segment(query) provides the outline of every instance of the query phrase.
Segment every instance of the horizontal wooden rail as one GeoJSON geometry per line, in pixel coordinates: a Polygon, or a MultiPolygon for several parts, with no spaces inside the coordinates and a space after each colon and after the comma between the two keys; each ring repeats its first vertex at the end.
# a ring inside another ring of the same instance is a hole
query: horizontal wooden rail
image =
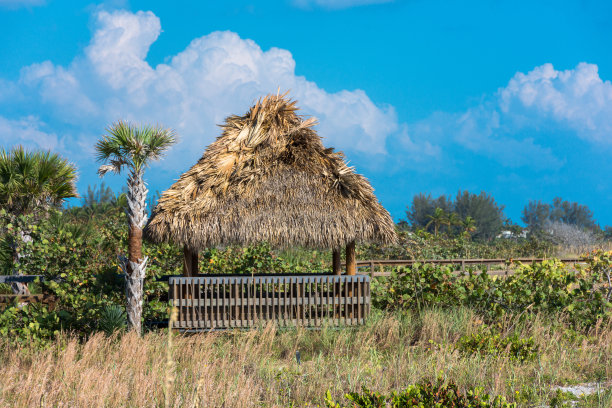
{"type": "Polygon", "coordinates": [[[42,275],[0,275],[0,283],[14,283],[12,282],[27,283],[33,282],[37,279],[44,280],[42,275]]]}
{"type": "MultiPolygon", "coordinates": [[[[479,258],[475,259],[428,259],[406,260],[367,260],[357,261],[357,268],[370,267],[369,275],[372,277],[381,276],[390,276],[393,272],[384,270],[384,266],[411,266],[415,264],[452,265],[460,266],[461,271],[465,271],[465,266],[470,266],[483,265],[487,266],[487,272],[491,275],[507,275],[513,272],[511,266],[517,263],[540,263],[544,261],[553,259],[555,258],[518,258],[506,259],[502,258],[490,259],[479,258]],[[505,270],[490,270],[490,266],[504,266],[505,270]],[[378,272],[375,267],[379,268],[378,272]]],[[[572,265],[586,263],[583,258],[560,258],[559,261],[572,265]]]]}
{"type": "Polygon", "coordinates": [[[276,275],[240,276],[236,275],[214,276],[202,275],[195,277],[169,277],[169,296],[171,304],[177,308],[178,316],[171,326],[176,329],[189,331],[254,327],[271,321],[280,326],[300,326],[319,327],[325,325],[355,325],[364,323],[370,312],[370,278],[366,275],[319,275],[276,275]]]}
{"type": "Polygon", "coordinates": [[[35,303],[39,303],[48,305],[52,309],[56,307],[57,299],[54,295],[48,294],[22,295],[16,295],[6,294],[4,295],[0,295],[0,305],[5,306],[13,304],[21,305],[26,304],[35,303]]]}

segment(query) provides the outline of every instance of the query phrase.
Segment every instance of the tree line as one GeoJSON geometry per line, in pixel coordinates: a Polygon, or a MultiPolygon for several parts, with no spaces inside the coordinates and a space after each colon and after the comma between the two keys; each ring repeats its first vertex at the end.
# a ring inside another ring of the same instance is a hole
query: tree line
{"type": "Polygon", "coordinates": [[[556,197],[551,203],[533,200],[528,202],[523,208],[521,219],[525,226],[524,228],[515,223],[504,214],[504,206],[497,203],[492,195],[485,192],[475,193],[459,190],[454,197],[445,195],[434,197],[430,194],[420,193],[414,195],[411,203],[406,207],[406,217],[397,224],[403,230],[424,230],[436,235],[443,233],[454,236],[462,234],[478,240],[489,240],[499,235],[503,230],[507,230],[515,237],[521,236],[522,231],[534,237],[541,237],[555,233],[560,234],[567,234],[571,231],[575,239],[579,239],[578,234],[593,234],[612,239],[612,227],[608,226],[602,229],[595,220],[593,212],[586,205],[556,197]]]}

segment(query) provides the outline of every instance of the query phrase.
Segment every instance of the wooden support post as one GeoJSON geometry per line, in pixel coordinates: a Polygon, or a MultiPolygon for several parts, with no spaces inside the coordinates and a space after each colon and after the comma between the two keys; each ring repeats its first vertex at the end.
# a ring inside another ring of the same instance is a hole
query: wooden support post
{"type": "Polygon", "coordinates": [[[184,248],[183,276],[188,277],[193,276],[197,276],[199,271],[198,260],[198,251],[193,251],[186,247],[184,248]]]}
{"type": "Polygon", "coordinates": [[[349,275],[355,275],[356,273],[356,267],[355,246],[355,241],[352,241],[346,245],[346,274],[349,275]]]}
{"type": "MultiPolygon", "coordinates": [[[[346,245],[346,275],[356,275],[356,264],[355,245],[355,241],[352,241],[346,245]]],[[[345,296],[348,296],[351,300],[351,304],[348,308],[348,310],[344,313],[348,312],[346,317],[353,319],[353,310],[352,299],[353,295],[352,286],[352,282],[348,287],[348,293],[345,293],[345,296]]]]}
{"type": "Polygon", "coordinates": [[[341,261],[341,256],[340,249],[335,248],[337,249],[333,249],[333,274],[336,275],[340,275],[342,274],[341,261]]]}

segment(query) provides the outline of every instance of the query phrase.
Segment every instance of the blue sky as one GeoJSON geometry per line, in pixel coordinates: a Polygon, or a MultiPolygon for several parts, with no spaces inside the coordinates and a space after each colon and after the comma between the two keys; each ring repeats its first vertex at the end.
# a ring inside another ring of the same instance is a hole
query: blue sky
{"type": "MultiPolygon", "coordinates": [[[[459,189],[490,192],[506,209],[506,215],[518,223],[523,206],[532,198],[551,202],[555,195],[590,206],[601,225],[612,225],[612,186],[609,180],[612,169],[612,52],[612,6],[602,1],[560,1],[314,0],[206,2],[118,1],[94,3],[53,0],[0,0],[0,142],[6,147],[17,144],[59,151],[79,166],[79,190],[98,182],[92,147],[107,125],[118,119],[157,123],[176,129],[181,139],[164,160],[152,166],[146,176],[151,191],[164,190],[200,157],[205,147],[220,133],[216,126],[229,114],[242,113],[261,95],[287,89],[305,113],[316,116],[324,143],[344,151],[353,166],[370,179],[382,204],[399,220],[415,192],[454,195],[459,189]]],[[[113,175],[105,180],[117,191],[126,179],[113,175]]]]}

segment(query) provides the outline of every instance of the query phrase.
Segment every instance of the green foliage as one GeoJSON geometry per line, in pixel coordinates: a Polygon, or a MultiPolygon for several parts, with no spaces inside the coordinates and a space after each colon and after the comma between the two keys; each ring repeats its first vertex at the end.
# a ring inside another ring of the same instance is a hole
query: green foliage
{"type": "Polygon", "coordinates": [[[497,204],[492,196],[482,192],[478,195],[467,191],[458,191],[454,204],[454,209],[460,218],[464,219],[469,216],[475,220],[476,226],[474,237],[482,239],[491,239],[500,233],[505,217],[503,211],[504,207],[497,204]]]}
{"type": "MultiPolygon", "coordinates": [[[[413,197],[412,202],[406,212],[407,219],[413,227],[425,228],[430,221],[432,216],[437,208],[440,208],[443,212],[447,213],[453,210],[452,200],[443,195],[437,198],[432,198],[431,194],[426,195],[421,192],[413,197]]],[[[429,226],[428,231],[433,232],[433,226],[429,226]]]]}
{"type": "Polygon", "coordinates": [[[127,321],[126,313],[122,307],[117,305],[105,305],[101,312],[99,326],[102,331],[109,335],[122,330],[126,327],[127,321]]]}
{"type": "MultiPolygon", "coordinates": [[[[202,253],[200,259],[200,273],[215,274],[255,274],[264,273],[285,274],[305,272],[312,273],[323,272],[325,269],[321,259],[315,254],[309,259],[301,259],[301,262],[289,262],[283,258],[273,253],[269,245],[265,242],[245,247],[228,247],[224,249],[216,249],[214,248],[202,253]]],[[[293,255],[288,252],[284,255],[293,255]]]]}
{"type": "Polygon", "coordinates": [[[538,347],[535,343],[533,337],[525,338],[520,338],[516,333],[505,337],[491,326],[483,325],[477,332],[460,338],[456,346],[457,350],[462,353],[467,355],[478,354],[485,354],[499,356],[507,356],[511,359],[522,363],[536,358],[538,354],[538,347]]]}
{"type": "Polygon", "coordinates": [[[410,222],[414,230],[423,229],[437,234],[441,225],[447,225],[446,232],[450,235],[455,235],[464,231],[459,224],[468,217],[471,230],[473,221],[475,228],[471,231],[475,238],[488,240],[493,238],[499,233],[506,218],[503,213],[503,206],[498,205],[492,196],[483,192],[476,194],[465,191],[459,191],[454,200],[445,196],[441,196],[435,199],[430,195],[419,194],[414,196],[410,207],[406,212],[407,218],[410,222]]]}
{"type": "Polygon", "coordinates": [[[381,308],[392,309],[421,309],[425,307],[453,307],[463,305],[474,308],[492,319],[506,314],[531,313],[562,313],[574,327],[588,329],[599,320],[612,318],[612,304],[610,300],[611,289],[608,279],[610,272],[611,252],[596,251],[590,256],[588,268],[576,270],[554,260],[530,265],[520,265],[514,274],[504,278],[491,276],[485,273],[475,273],[471,270],[464,274],[454,274],[452,267],[427,264],[423,265],[417,264],[409,268],[397,268],[390,278],[377,279],[372,284],[373,304],[381,308]]]}
{"type": "MultiPolygon", "coordinates": [[[[492,397],[478,389],[470,390],[463,394],[453,381],[446,382],[439,377],[436,381],[424,380],[414,385],[409,386],[406,390],[388,395],[382,395],[363,386],[361,393],[346,393],[345,398],[351,402],[351,407],[368,408],[384,408],[388,407],[403,408],[515,408],[516,404],[507,402],[505,398],[501,396],[492,397]]],[[[326,406],[330,408],[341,408],[341,405],[333,400],[328,390],[325,400],[326,406]]]]}
{"type": "Polygon", "coordinates": [[[145,126],[138,127],[123,121],[119,121],[108,128],[107,133],[95,146],[98,161],[108,163],[108,165],[101,167],[100,175],[110,171],[120,173],[123,167],[126,166],[138,173],[146,167],[151,160],[158,160],[167,149],[176,142],[176,137],[173,131],[159,127],[145,126]]]}
{"type": "Polygon", "coordinates": [[[551,242],[525,238],[511,239],[497,239],[489,241],[471,241],[469,234],[461,234],[452,238],[443,234],[436,236],[423,230],[418,230],[414,232],[398,231],[399,245],[389,246],[382,246],[375,244],[357,245],[357,259],[445,259],[470,258],[502,258],[506,259],[524,257],[549,257],[555,253],[555,247],[551,242]]]}
{"type": "Polygon", "coordinates": [[[0,311],[0,336],[10,342],[34,347],[43,346],[58,335],[61,328],[60,318],[57,313],[48,311],[45,306],[34,304],[27,305],[12,305],[0,311]]]}
{"type": "Polygon", "coordinates": [[[15,215],[57,207],[63,203],[64,199],[77,196],[75,184],[77,176],[75,167],[65,159],[58,155],[47,151],[27,151],[22,146],[18,146],[9,151],[0,148],[0,207],[15,215]]]}

